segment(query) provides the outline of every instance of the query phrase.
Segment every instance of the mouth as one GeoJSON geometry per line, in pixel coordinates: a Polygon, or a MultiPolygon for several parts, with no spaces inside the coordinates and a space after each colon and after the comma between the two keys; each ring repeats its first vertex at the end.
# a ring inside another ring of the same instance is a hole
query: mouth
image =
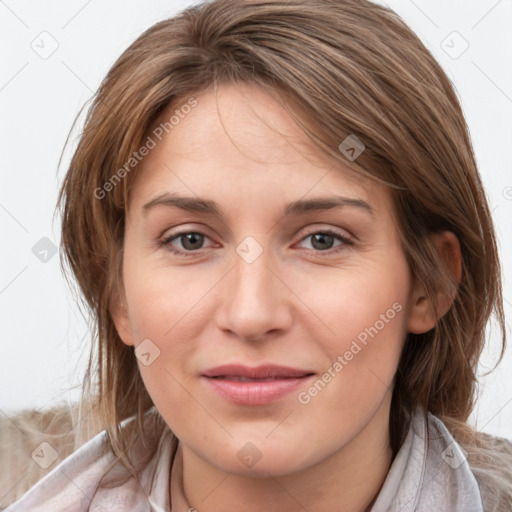
{"type": "Polygon", "coordinates": [[[298,378],[313,374],[312,370],[306,370],[271,364],[263,365],[256,367],[250,367],[238,364],[230,364],[216,367],[205,371],[202,375],[209,378],[226,379],[231,379],[264,380],[294,378],[298,378]]]}
{"type": "MultiPolygon", "coordinates": [[[[240,376],[236,376],[230,375],[228,376],[221,376],[211,377],[209,378],[220,380],[226,380],[242,382],[267,382],[282,379],[292,379],[296,377],[290,377],[280,376],[264,378],[251,378],[240,376]]],[[[302,377],[297,377],[300,378],[302,377]]]]}
{"type": "Polygon", "coordinates": [[[315,375],[313,371],[274,365],[265,365],[254,368],[241,365],[223,365],[206,371],[201,376],[207,383],[209,387],[224,399],[239,405],[262,405],[271,403],[283,398],[299,388],[309,379],[315,375]]]}

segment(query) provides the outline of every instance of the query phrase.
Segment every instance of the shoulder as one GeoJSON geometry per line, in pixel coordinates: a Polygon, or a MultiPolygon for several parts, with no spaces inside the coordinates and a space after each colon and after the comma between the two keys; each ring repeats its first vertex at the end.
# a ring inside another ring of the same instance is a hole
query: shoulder
{"type": "MultiPolygon", "coordinates": [[[[39,480],[51,471],[56,465],[67,457],[78,447],[76,434],[73,428],[73,420],[76,415],[76,409],[65,405],[58,405],[45,410],[31,409],[18,410],[10,414],[0,414],[0,511],[18,499],[39,480]]],[[[88,438],[82,440],[81,445],[101,430],[91,431],[88,438]]]]}
{"type": "Polygon", "coordinates": [[[114,457],[108,446],[106,432],[102,431],[67,457],[33,486],[18,500],[5,510],[8,512],[19,512],[29,510],[36,512],[51,511],[57,512],[71,509],[79,511],[85,510],[88,503],[87,496],[92,495],[95,487],[104,471],[112,461],[114,457]]]}
{"type": "Polygon", "coordinates": [[[32,512],[85,512],[99,510],[117,511],[146,509],[148,502],[146,488],[150,488],[161,452],[165,447],[170,453],[174,437],[169,432],[151,428],[158,414],[150,414],[151,410],[144,417],[149,433],[146,443],[137,435],[135,417],[122,421],[120,427],[124,434],[130,433],[130,439],[135,440],[127,446],[129,458],[137,467],[137,478],[131,473],[113,452],[107,433],[104,429],[68,456],[41,479],[20,498],[7,508],[5,512],[24,512],[28,510],[32,512]]]}
{"type": "Polygon", "coordinates": [[[476,443],[470,444],[466,443],[462,445],[468,454],[468,461],[471,469],[478,483],[481,493],[485,512],[510,512],[512,508],[512,441],[501,437],[497,437],[484,433],[479,433],[476,443]]]}
{"type": "Polygon", "coordinates": [[[479,487],[485,512],[510,512],[512,508],[512,440],[477,431],[466,423],[448,418],[443,418],[444,423],[460,446],[479,487]]]}

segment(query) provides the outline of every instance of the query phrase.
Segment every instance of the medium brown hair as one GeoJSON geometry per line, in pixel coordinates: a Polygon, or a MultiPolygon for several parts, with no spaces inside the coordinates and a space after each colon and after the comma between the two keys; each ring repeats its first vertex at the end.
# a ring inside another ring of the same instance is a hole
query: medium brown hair
{"type": "Polygon", "coordinates": [[[467,421],[475,402],[477,365],[485,340],[485,326],[494,312],[501,332],[501,359],[506,342],[499,259],[492,218],[477,167],[464,116],[452,84],[429,51],[395,12],[364,0],[216,0],[190,8],[147,29],[115,62],[95,95],[58,199],[62,212],[62,252],[93,316],[96,333],[82,398],[95,408],[102,427],[106,428],[113,451],[131,470],[127,449],[134,436],[144,436],[143,415],[153,404],[141,378],[133,348],[123,344],[108,309],[122,289],[121,270],[126,208],[137,168],[131,169],[100,200],[94,192],[112,179],[144,142],[151,127],[169,105],[179,105],[209,89],[224,84],[254,83],[280,98],[306,134],[322,152],[350,168],[389,186],[401,241],[412,275],[421,281],[434,304],[437,292],[456,294],[452,306],[432,330],[423,334],[408,334],[395,379],[390,418],[390,443],[395,454],[403,441],[411,411],[418,406],[451,424],[467,421]],[[462,258],[462,277],[458,284],[436,251],[429,235],[444,230],[452,231],[459,240],[462,258]],[[366,145],[362,154],[353,162],[340,152],[339,145],[352,133],[366,145]],[[118,423],[135,414],[139,431],[122,434],[118,423]]]}

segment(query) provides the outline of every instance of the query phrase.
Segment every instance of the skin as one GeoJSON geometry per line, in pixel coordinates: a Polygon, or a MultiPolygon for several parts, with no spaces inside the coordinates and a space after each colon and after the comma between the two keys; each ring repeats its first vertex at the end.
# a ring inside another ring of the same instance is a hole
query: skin
{"type": "MultiPolygon", "coordinates": [[[[139,362],[141,375],[156,407],[180,441],[179,457],[183,460],[183,487],[188,504],[201,512],[281,510],[320,512],[336,510],[362,512],[374,501],[392,463],[388,426],[393,379],[407,332],[425,333],[437,322],[422,287],[413,280],[398,237],[390,195],[383,186],[359,175],[316,151],[277,101],[255,85],[225,85],[196,97],[199,103],[142,161],[133,187],[126,218],[123,264],[123,292],[111,312],[123,342],[136,347],[147,338],[159,348],[160,354],[148,367],[139,362]],[[295,392],[267,406],[242,406],[225,401],[199,378],[203,370],[231,362],[254,366],[269,363],[307,369],[321,376],[366,328],[374,325],[396,302],[402,307],[307,405],[299,402],[295,392]],[[360,199],[371,205],[374,215],[361,208],[345,207],[285,217],[283,211],[288,202],[337,195],[360,199]],[[217,202],[224,217],[160,205],[143,212],[143,205],[165,192],[204,198],[217,202]],[[246,262],[235,250],[247,236],[252,236],[264,251],[253,263],[246,262]],[[262,458],[251,468],[241,463],[236,453],[249,442],[256,446],[262,458]],[[311,235],[332,229],[353,242],[349,245],[335,238],[322,250],[311,235]],[[194,245],[179,236],[165,246],[158,242],[180,231],[205,234],[194,245]],[[190,258],[170,253],[167,246],[192,254],[190,258]]],[[[455,236],[445,231],[434,238],[436,246],[460,280],[460,250],[455,236]]],[[[441,316],[449,309],[452,298],[439,296],[441,316]]]]}

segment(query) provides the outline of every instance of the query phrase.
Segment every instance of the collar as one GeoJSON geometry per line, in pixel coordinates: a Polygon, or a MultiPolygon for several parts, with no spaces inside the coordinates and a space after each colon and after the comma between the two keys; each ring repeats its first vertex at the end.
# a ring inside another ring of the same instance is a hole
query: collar
{"type": "MultiPolygon", "coordinates": [[[[430,413],[426,416],[419,407],[412,416],[407,436],[395,458],[377,498],[372,507],[370,512],[471,512],[484,512],[479,487],[466,459],[466,454],[450,433],[442,421],[430,413]]],[[[171,446],[169,437],[166,442],[161,443],[162,454],[157,465],[155,484],[150,495],[150,501],[153,507],[152,512],[188,512],[192,510],[186,501],[182,484],[182,462],[180,445],[174,452],[174,456],[170,460],[171,446]],[[170,509],[169,488],[173,507],[170,509]]]]}
{"type": "MultiPolygon", "coordinates": [[[[157,512],[195,512],[187,505],[182,486],[182,458],[175,455],[181,452],[177,439],[170,430],[166,429],[160,438],[154,455],[137,479],[129,478],[121,484],[114,483],[118,477],[126,477],[126,469],[119,464],[106,477],[98,489],[99,478],[114,459],[107,442],[105,430],[100,433],[63,461],[40,480],[22,497],[8,508],[8,512],[23,512],[29,509],[33,512],[103,510],[115,511],[134,510],[157,512]],[[91,497],[96,489],[97,493],[91,504],[91,497]]],[[[371,512],[484,512],[479,487],[462,450],[441,420],[418,409],[412,416],[407,436],[393,462],[371,512]]],[[[136,460],[143,456],[148,448],[139,443],[132,453],[136,460]]],[[[128,421],[133,421],[133,417],[122,422],[121,426],[128,421]]]]}
{"type": "Polygon", "coordinates": [[[419,407],[412,416],[408,434],[392,464],[385,481],[370,512],[484,512],[479,487],[466,459],[466,454],[441,420],[430,413],[426,416],[419,407]]]}

